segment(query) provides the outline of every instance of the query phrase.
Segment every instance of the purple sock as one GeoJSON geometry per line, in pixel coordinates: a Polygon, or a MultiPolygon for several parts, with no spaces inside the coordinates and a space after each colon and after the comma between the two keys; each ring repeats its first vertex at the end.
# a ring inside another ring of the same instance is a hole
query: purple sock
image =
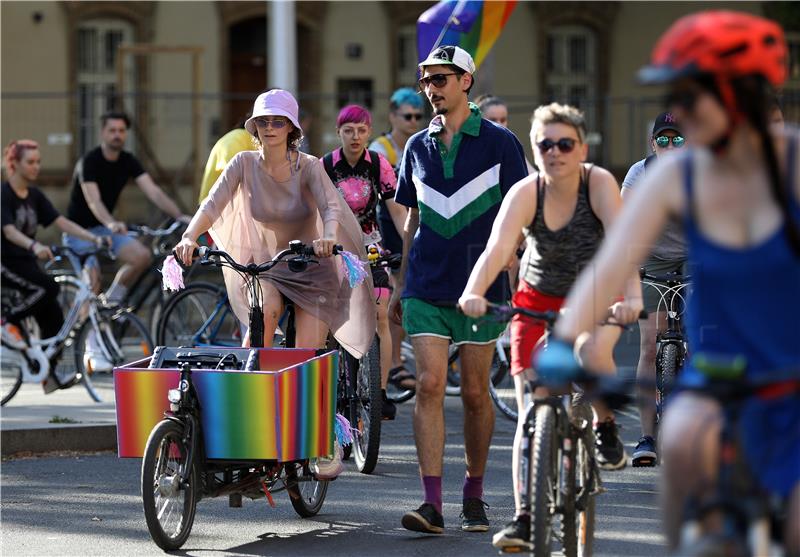
{"type": "Polygon", "coordinates": [[[440,514],[442,513],[442,480],[441,476],[423,476],[422,480],[424,492],[424,502],[433,505],[440,514]]]}
{"type": "Polygon", "coordinates": [[[471,498],[482,499],[483,493],[483,476],[475,477],[465,476],[463,487],[463,498],[467,499],[471,498]]]}

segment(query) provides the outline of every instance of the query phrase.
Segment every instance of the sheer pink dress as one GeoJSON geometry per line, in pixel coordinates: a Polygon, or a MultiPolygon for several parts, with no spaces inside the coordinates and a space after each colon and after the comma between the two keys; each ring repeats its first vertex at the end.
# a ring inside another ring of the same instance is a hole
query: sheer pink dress
{"type": "MultiPolygon", "coordinates": [[[[263,263],[296,239],[308,244],[323,236],[323,223],[336,222],[336,243],[367,261],[361,230],[351,211],[330,180],[316,157],[300,153],[289,180],[283,182],[273,179],[264,168],[261,151],[245,151],[237,154],[229,163],[200,207],[213,223],[210,233],[219,248],[226,251],[239,263],[263,263]]],[[[339,257],[321,258],[319,265],[310,265],[306,271],[295,273],[280,263],[260,280],[269,283],[298,306],[327,324],[340,344],[355,356],[360,357],[368,350],[377,328],[371,277],[355,288],[351,289],[339,257]]],[[[249,306],[248,291],[242,278],[231,269],[224,269],[223,273],[232,308],[241,322],[248,323],[249,306]]]]}

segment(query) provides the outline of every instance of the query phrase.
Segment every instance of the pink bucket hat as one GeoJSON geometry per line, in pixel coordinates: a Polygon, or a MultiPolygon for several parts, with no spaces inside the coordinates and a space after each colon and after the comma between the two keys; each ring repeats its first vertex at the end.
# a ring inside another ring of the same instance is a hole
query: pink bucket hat
{"type": "Polygon", "coordinates": [[[298,117],[298,104],[294,97],[288,91],[280,89],[273,89],[259,95],[255,101],[253,106],[252,115],[245,123],[245,127],[248,132],[254,135],[257,134],[254,119],[263,116],[282,116],[288,118],[295,127],[302,132],[298,117]]]}

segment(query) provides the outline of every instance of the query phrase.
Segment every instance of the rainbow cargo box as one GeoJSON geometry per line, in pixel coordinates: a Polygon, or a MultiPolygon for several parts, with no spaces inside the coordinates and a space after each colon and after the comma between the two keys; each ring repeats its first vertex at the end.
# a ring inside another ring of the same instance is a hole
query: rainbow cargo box
{"type": "MultiPolygon", "coordinates": [[[[314,349],[258,349],[258,371],[217,371],[206,369],[192,369],[192,380],[199,399],[206,458],[217,459],[290,461],[333,454],[338,354],[334,351],[319,354],[314,349]]],[[[178,387],[180,372],[176,369],[150,369],[148,359],[114,369],[117,422],[118,457],[142,457],[151,431],[169,409],[167,390],[178,387]]]]}

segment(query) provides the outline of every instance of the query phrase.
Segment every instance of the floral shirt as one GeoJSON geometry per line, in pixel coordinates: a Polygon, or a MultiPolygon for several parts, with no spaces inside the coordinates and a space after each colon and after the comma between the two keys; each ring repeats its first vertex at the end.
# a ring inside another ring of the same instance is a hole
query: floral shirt
{"type": "Polygon", "coordinates": [[[373,183],[373,162],[369,151],[365,150],[357,164],[353,167],[347,162],[340,147],[325,157],[330,162],[330,168],[323,162],[324,167],[330,178],[356,217],[363,230],[365,245],[377,243],[381,240],[376,210],[380,198],[384,200],[393,198],[396,190],[396,179],[394,171],[391,165],[385,157],[379,154],[379,169],[378,184],[373,183]]]}

